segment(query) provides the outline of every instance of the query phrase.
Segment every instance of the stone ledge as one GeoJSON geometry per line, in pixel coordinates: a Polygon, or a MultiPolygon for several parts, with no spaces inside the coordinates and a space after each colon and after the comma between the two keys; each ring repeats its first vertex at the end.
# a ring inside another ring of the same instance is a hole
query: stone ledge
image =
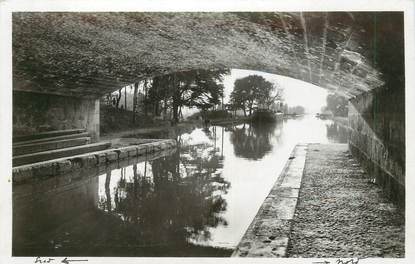
{"type": "Polygon", "coordinates": [[[56,159],[60,158],[64,158],[74,156],[81,156],[93,152],[102,151],[107,149],[112,145],[108,142],[98,142],[100,143],[95,143],[84,145],[64,148],[27,154],[25,155],[13,156],[12,160],[13,166],[19,166],[38,163],[56,159]]]}
{"type": "Polygon", "coordinates": [[[78,146],[83,145],[89,144],[90,142],[90,137],[80,137],[76,138],[60,140],[48,141],[26,144],[22,144],[15,146],[13,146],[13,156],[30,154],[40,152],[59,149],[78,146]]]}
{"type": "Polygon", "coordinates": [[[106,166],[125,159],[144,156],[158,152],[162,150],[176,148],[176,141],[169,139],[145,144],[125,146],[93,152],[51,160],[30,164],[20,166],[12,168],[13,174],[13,183],[20,184],[35,179],[41,179],[39,178],[58,176],[73,171],[81,169],[90,168],[97,166],[106,166]]]}
{"type": "Polygon", "coordinates": [[[286,257],[290,231],[299,194],[307,150],[307,145],[299,144],[293,150],[285,166],[267,197],[264,201],[255,217],[231,257],[286,257]]]}
{"type": "Polygon", "coordinates": [[[41,139],[53,137],[70,135],[84,133],[82,132],[86,132],[85,129],[68,129],[66,130],[56,130],[38,133],[34,134],[26,135],[14,136],[13,139],[14,142],[24,141],[31,140],[41,139]]]}
{"type": "Polygon", "coordinates": [[[90,134],[87,132],[81,132],[83,133],[72,134],[59,136],[53,137],[42,138],[38,139],[30,140],[23,141],[13,142],[13,146],[18,146],[22,145],[39,143],[51,141],[54,141],[72,139],[86,137],[90,137],[90,134]]]}

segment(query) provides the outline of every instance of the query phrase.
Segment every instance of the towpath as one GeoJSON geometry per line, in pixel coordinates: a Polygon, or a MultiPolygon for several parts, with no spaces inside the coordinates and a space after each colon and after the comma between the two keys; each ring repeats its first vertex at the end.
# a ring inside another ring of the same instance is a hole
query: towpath
{"type": "Polygon", "coordinates": [[[265,257],[318,257],[322,258],[341,257],[404,257],[405,243],[405,219],[404,212],[387,199],[379,186],[374,183],[348,151],[347,144],[310,144],[296,146],[284,170],[279,177],[232,256],[265,257]]]}

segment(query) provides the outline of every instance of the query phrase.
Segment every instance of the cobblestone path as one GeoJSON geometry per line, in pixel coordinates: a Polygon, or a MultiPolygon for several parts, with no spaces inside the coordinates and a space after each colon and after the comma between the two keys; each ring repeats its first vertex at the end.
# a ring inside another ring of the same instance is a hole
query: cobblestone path
{"type": "Polygon", "coordinates": [[[404,212],[399,209],[384,196],[381,188],[371,182],[356,160],[350,154],[346,144],[309,144],[299,198],[293,221],[287,253],[287,257],[404,257],[405,243],[405,221],[404,212]]]}

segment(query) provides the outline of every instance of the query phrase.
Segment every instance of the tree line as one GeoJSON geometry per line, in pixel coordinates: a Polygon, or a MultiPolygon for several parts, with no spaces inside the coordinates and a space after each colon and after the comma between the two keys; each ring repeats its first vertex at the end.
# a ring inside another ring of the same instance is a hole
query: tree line
{"type": "MultiPolygon", "coordinates": [[[[170,113],[173,122],[177,123],[182,115],[182,107],[194,108],[195,107],[203,111],[210,109],[218,105],[223,97],[224,87],[222,83],[224,75],[229,74],[229,69],[211,69],[209,70],[201,69],[193,70],[172,73],[148,79],[144,79],[133,84],[134,89],[133,94],[133,122],[137,122],[138,108],[141,108],[144,116],[150,115],[157,116],[163,115],[165,117],[170,113]],[[141,101],[139,101],[139,93],[141,96],[141,101]],[[139,87],[143,87],[140,92],[139,87]]],[[[115,97],[110,94],[108,97],[112,98],[111,104],[117,109],[121,109],[120,104],[122,93],[122,88],[116,93],[115,97]]],[[[124,95],[125,100],[124,109],[127,102],[127,92],[125,87],[124,95]]]]}
{"type": "MultiPolygon", "coordinates": [[[[135,124],[141,108],[141,114],[145,116],[161,116],[165,117],[170,116],[173,123],[177,123],[183,115],[181,110],[185,107],[198,109],[205,113],[209,110],[214,109],[218,104],[223,103],[224,91],[223,80],[224,76],[230,73],[229,69],[198,69],[193,70],[177,72],[142,80],[133,84],[132,103],[133,121],[135,124]]],[[[258,109],[264,110],[276,110],[282,108],[277,104],[283,100],[283,89],[275,84],[258,75],[250,75],[243,78],[237,79],[234,84],[233,90],[231,93],[229,102],[226,106],[226,110],[234,111],[241,110],[246,117],[252,115],[254,111],[258,109]]],[[[124,89],[124,105],[120,106],[122,95],[122,87],[117,93],[110,95],[114,107],[118,109],[126,109],[127,101],[127,88],[124,89]]]]}
{"type": "Polygon", "coordinates": [[[332,93],[331,93],[327,95],[326,100],[326,106],[325,106],[321,109],[323,113],[327,111],[330,111],[334,116],[347,117],[348,115],[348,101],[345,97],[332,93]]]}

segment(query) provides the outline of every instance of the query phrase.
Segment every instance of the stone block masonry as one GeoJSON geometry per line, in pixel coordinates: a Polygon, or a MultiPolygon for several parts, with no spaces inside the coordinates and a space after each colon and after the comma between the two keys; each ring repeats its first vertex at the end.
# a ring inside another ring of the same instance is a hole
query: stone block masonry
{"type": "Polygon", "coordinates": [[[285,257],[288,244],[288,240],[296,206],[303,173],[307,146],[305,145],[297,145],[292,152],[286,165],[258,212],[253,221],[249,227],[232,255],[234,257],[285,257]]]}
{"type": "Polygon", "coordinates": [[[395,204],[389,200],[380,186],[373,183],[357,161],[349,152],[347,144],[309,144],[296,146],[284,169],[247,230],[232,256],[237,257],[321,257],[334,258],[357,257],[403,257],[405,253],[405,219],[403,211],[395,204]]]}
{"type": "Polygon", "coordinates": [[[78,98],[66,96],[28,92],[14,91],[13,94],[13,136],[25,135],[48,131],[74,129],[86,129],[91,137],[92,142],[96,142],[99,138],[100,125],[99,120],[99,99],[78,98]]]}
{"type": "Polygon", "coordinates": [[[86,169],[96,167],[108,166],[124,160],[156,154],[164,150],[174,149],[176,146],[176,140],[164,139],[149,143],[126,146],[122,146],[115,148],[78,155],[57,159],[50,160],[31,164],[15,167],[13,169],[13,183],[18,184],[42,178],[62,175],[66,173],[82,169],[86,169]]]}
{"type": "Polygon", "coordinates": [[[385,89],[381,91],[363,94],[351,100],[349,104],[349,147],[351,152],[361,163],[371,177],[385,189],[387,196],[394,200],[399,206],[404,207],[405,203],[405,153],[406,149],[405,140],[405,108],[404,91],[396,89],[385,89]]]}
{"type": "Polygon", "coordinates": [[[272,12],[193,12],[157,13],[151,12],[103,13],[49,12],[14,12],[13,17],[13,90],[38,91],[82,97],[87,94],[101,96],[142,79],[190,69],[212,69],[220,67],[255,70],[278,74],[302,80],[333,91],[352,97],[362,92],[379,88],[383,84],[382,75],[389,71],[394,75],[397,63],[391,64],[380,71],[372,64],[375,59],[380,62],[383,57],[396,57],[403,49],[403,12],[290,12],[286,13],[272,12]]]}

